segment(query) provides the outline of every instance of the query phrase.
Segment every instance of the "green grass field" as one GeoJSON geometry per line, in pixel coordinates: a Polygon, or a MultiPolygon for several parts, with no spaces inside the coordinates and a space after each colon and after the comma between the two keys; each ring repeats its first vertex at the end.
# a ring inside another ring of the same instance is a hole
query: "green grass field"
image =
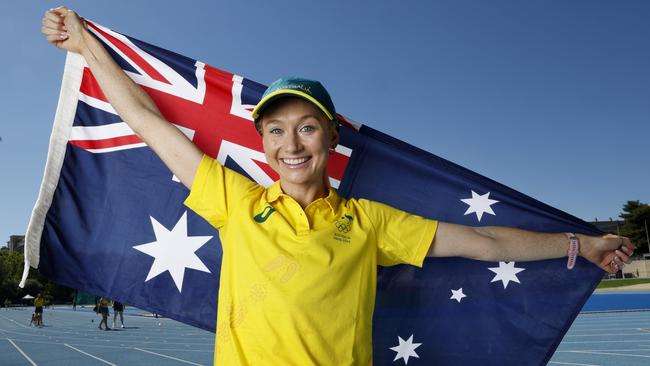
{"type": "Polygon", "coordinates": [[[598,289],[607,288],[611,288],[620,287],[639,284],[650,283],[650,278],[637,278],[635,279],[620,279],[602,280],[597,287],[598,289]]]}

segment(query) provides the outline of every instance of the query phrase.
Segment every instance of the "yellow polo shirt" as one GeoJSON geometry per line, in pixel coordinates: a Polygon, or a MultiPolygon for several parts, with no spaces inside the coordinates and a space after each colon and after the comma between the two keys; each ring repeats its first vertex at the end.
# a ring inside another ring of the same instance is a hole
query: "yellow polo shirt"
{"type": "Polygon", "coordinates": [[[190,195],[184,203],[219,230],[223,251],[218,299],[215,351],[215,365],[297,365],[372,365],[372,321],[376,290],[376,265],[388,266],[403,263],[421,266],[435,234],[438,223],[373,201],[342,198],[331,188],[328,196],[314,201],[304,209],[294,200],[282,192],[279,182],[266,189],[204,155],[196,173],[190,195]]]}

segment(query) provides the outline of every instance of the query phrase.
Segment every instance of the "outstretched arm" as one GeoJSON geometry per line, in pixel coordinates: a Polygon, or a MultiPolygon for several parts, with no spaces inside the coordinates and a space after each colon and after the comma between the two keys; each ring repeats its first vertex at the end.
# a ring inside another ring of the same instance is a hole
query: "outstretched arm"
{"type": "MultiPolygon", "coordinates": [[[[433,242],[427,255],[431,257],[440,257],[457,256],[486,261],[529,261],[565,257],[568,251],[569,239],[562,233],[541,233],[506,227],[473,227],[440,222],[433,242]]],[[[634,247],[628,238],[608,234],[601,237],[578,235],[580,242],[580,248],[579,255],[590,261],[609,273],[615,273],[625,263],[629,263],[634,247]]]]}
{"type": "Polygon", "coordinates": [[[81,54],[85,59],[107,99],[121,117],[129,126],[163,161],[166,165],[180,180],[186,187],[191,188],[195,172],[202,158],[202,153],[183,133],[165,119],[149,96],[135,83],[130,79],[110,56],[101,44],[87,29],[83,20],[74,12],[64,7],[48,10],[43,19],[42,32],[50,43],[65,50],[81,54]]]}

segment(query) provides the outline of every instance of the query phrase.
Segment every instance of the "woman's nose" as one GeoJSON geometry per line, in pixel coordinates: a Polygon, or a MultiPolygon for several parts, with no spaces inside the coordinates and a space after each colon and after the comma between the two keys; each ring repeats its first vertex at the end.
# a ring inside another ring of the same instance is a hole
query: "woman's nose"
{"type": "Polygon", "coordinates": [[[302,144],[300,140],[300,138],[298,134],[294,132],[292,132],[287,134],[284,143],[284,147],[287,152],[296,152],[301,150],[302,148],[302,144]]]}

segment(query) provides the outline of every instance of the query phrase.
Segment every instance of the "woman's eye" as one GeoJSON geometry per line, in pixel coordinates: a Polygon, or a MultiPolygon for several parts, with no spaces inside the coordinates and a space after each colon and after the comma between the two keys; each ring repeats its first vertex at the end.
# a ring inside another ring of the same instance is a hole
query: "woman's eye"
{"type": "Polygon", "coordinates": [[[272,134],[279,134],[283,131],[282,130],[278,128],[274,128],[269,131],[272,134]]]}
{"type": "Polygon", "coordinates": [[[311,132],[315,130],[316,129],[312,126],[303,126],[301,129],[302,132],[311,132]]]}

